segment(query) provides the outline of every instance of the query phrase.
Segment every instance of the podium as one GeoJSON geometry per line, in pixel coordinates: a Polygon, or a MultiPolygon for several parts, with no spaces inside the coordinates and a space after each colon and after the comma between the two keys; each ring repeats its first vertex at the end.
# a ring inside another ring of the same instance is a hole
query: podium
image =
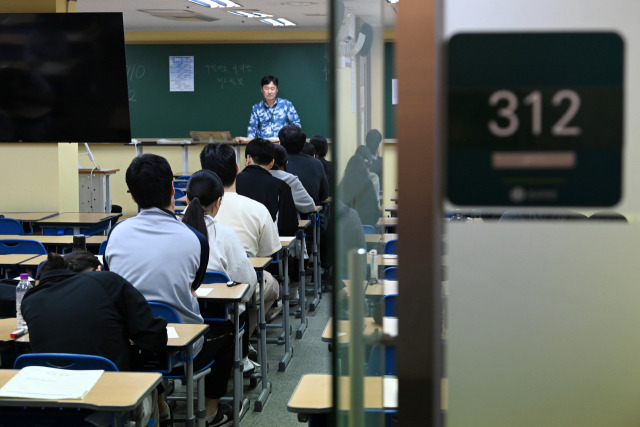
{"type": "Polygon", "coordinates": [[[79,212],[110,213],[112,208],[111,197],[111,188],[110,177],[120,170],[118,169],[78,169],[79,173],[79,197],[80,201],[79,212]]]}

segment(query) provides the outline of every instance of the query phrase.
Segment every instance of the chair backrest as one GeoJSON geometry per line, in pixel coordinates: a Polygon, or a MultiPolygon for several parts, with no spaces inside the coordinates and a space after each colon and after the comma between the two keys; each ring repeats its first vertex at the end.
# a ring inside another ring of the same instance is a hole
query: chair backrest
{"type": "Polygon", "coordinates": [[[47,253],[46,249],[40,242],[33,240],[26,240],[0,239],[0,254],[31,254],[46,255],[47,253]]]}
{"type": "Polygon", "coordinates": [[[387,280],[397,280],[397,277],[398,267],[388,267],[384,269],[383,279],[387,280]]]}
{"type": "Polygon", "coordinates": [[[0,234],[5,234],[24,235],[25,233],[23,228],[20,222],[14,219],[8,218],[0,218],[0,234]]]}
{"type": "Polygon", "coordinates": [[[82,370],[91,370],[118,371],[117,366],[110,360],[104,357],[95,355],[60,353],[31,353],[21,355],[15,360],[14,369],[20,369],[27,366],[39,366],[63,369],[82,370]]]}
{"type": "Polygon", "coordinates": [[[172,307],[164,303],[156,302],[148,302],[151,308],[154,316],[163,318],[169,323],[182,323],[182,322],[176,310],[172,307]]]}
{"type": "Polygon", "coordinates": [[[108,240],[104,240],[100,245],[98,252],[98,255],[104,255],[105,253],[106,248],[108,240]]]}
{"type": "Polygon", "coordinates": [[[210,270],[206,271],[203,279],[203,283],[226,283],[230,280],[228,276],[224,273],[219,271],[215,271],[210,270]]]}
{"type": "Polygon", "coordinates": [[[384,297],[384,315],[388,317],[395,317],[397,316],[396,307],[396,301],[397,295],[393,294],[389,294],[384,297]]]}
{"type": "Polygon", "coordinates": [[[362,225],[362,226],[364,234],[377,234],[377,231],[375,227],[371,225],[365,224],[362,225]]]}
{"type": "Polygon", "coordinates": [[[188,180],[181,179],[177,179],[173,181],[174,189],[186,189],[188,184],[188,180]]]}
{"type": "Polygon", "coordinates": [[[385,243],[384,253],[387,254],[397,254],[397,239],[393,239],[385,243]]]}

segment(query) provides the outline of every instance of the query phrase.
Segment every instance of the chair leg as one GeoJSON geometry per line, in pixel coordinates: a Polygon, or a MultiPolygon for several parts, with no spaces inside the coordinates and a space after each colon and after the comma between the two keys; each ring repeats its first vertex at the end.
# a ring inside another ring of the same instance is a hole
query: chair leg
{"type": "Polygon", "coordinates": [[[197,403],[195,414],[196,416],[197,425],[201,427],[205,427],[206,411],[206,401],[205,394],[204,377],[201,377],[197,382],[197,391],[196,395],[197,403]]]}

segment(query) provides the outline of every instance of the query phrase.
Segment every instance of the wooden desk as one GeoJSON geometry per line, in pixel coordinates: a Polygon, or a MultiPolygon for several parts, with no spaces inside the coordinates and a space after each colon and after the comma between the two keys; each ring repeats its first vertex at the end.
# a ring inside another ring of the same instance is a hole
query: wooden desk
{"type": "MultiPolygon", "coordinates": [[[[386,295],[398,294],[398,281],[392,280],[383,280],[376,284],[370,284],[366,289],[365,293],[365,297],[382,297],[386,295]]],[[[351,281],[344,279],[343,281],[348,291],[351,286],[351,281]]]]}
{"type": "Polygon", "coordinates": [[[249,408],[249,400],[243,397],[243,375],[242,352],[242,337],[247,330],[239,331],[240,320],[239,317],[240,313],[239,306],[240,302],[246,302],[255,292],[255,287],[248,284],[240,284],[230,287],[223,283],[211,283],[209,284],[201,284],[198,290],[200,294],[205,290],[210,290],[208,294],[203,296],[199,295],[197,300],[210,300],[231,305],[234,323],[234,357],[233,380],[233,396],[234,426],[238,426],[240,420],[244,414],[240,414],[240,402],[243,401],[243,406],[246,412],[249,408]]]}
{"type": "Polygon", "coordinates": [[[383,217],[378,220],[377,225],[381,230],[385,232],[393,229],[397,229],[398,227],[398,218],[396,217],[383,217]]]}
{"type": "MultiPolygon", "coordinates": [[[[390,257],[382,255],[377,255],[377,260],[378,266],[386,267],[393,266],[398,266],[398,260],[397,256],[395,257],[390,257]]],[[[367,264],[371,264],[371,256],[368,252],[367,255],[367,264]]]]}
{"type": "Polygon", "coordinates": [[[396,233],[386,233],[384,234],[365,234],[365,242],[368,243],[382,243],[383,245],[389,241],[392,240],[398,239],[398,234],[396,233]]]}
{"type": "MultiPolygon", "coordinates": [[[[15,406],[26,407],[57,407],[91,409],[99,411],[129,412],[134,410],[142,403],[143,399],[151,393],[160,382],[162,377],[157,373],[123,372],[104,372],[96,384],[83,399],[64,399],[60,400],[40,399],[12,399],[0,398],[0,406],[9,407],[15,406]]],[[[0,370],[0,387],[4,386],[19,370],[0,370]]],[[[29,423],[25,419],[25,424],[29,423]]]]}
{"type": "MultiPolygon", "coordinates": [[[[350,320],[338,320],[338,344],[348,344],[350,340],[350,328],[351,324],[350,320]]],[[[376,323],[372,317],[364,317],[364,323],[363,336],[373,337],[377,330],[381,335],[382,333],[383,326],[376,323]]],[[[333,318],[330,318],[327,323],[321,337],[323,342],[333,342],[333,318]]]]}
{"type": "Polygon", "coordinates": [[[261,412],[266,400],[271,392],[271,384],[268,380],[268,367],[266,337],[266,329],[264,293],[264,280],[263,271],[272,261],[272,257],[250,257],[251,264],[256,271],[258,278],[258,284],[260,289],[260,293],[258,329],[258,355],[260,366],[266,368],[261,368],[260,373],[255,373],[250,377],[254,379],[260,378],[262,386],[261,392],[255,402],[254,409],[257,412],[261,412]]]}
{"type": "Polygon", "coordinates": [[[25,262],[38,256],[40,256],[36,254],[4,254],[0,256],[0,267],[10,267],[19,265],[25,262]]]}
{"type": "Polygon", "coordinates": [[[59,214],[56,212],[1,212],[0,214],[4,215],[5,218],[10,218],[15,219],[21,222],[34,222],[42,220],[53,216],[59,214]]]}
{"type": "MultiPolygon", "coordinates": [[[[288,411],[300,414],[321,414],[330,412],[333,407],[332,384],[332,374],[307,374],[302,376],[287,405],[288,411]]],[[[392,409],[397,408],[397,377],[372,377],[366,376],[364,380],[364,409],[392,409]]],[[[339,398],[338,409],[346,411],[350,408],[349,397],[350,377],[338,377],[339,398]]]]}
{"type": "Polygon", "coordinates": [[[390,213],[391,217],[397,217],[398,209],[398,204],[390,204],[386,206],[385,207],[385,211],[390,213]]]}
{"type": "Polygon", "coordinates": [[[194,380],[193,363],[194,353],[194,345],[199,338],[203,336],[209,327],[207,324],[199,324],[171,323],[166,326],[174,327],[178,335],[178,338],[169,338],[167,342],[167,349],[177,351],[183,351],[185,354],[184,360],[186,360],[184,368],[186,383],[186,417],[187,425],[195,425],[194,392],[193,382],[194,380]]]}
{"type": "MultiPolygon", "coordinates": [[[[100,228],[108,228],[110,220],[123,215],[118,213],[92,213],[66,212],[37,221],[36,224],[42,227],[73,227],[74,231],[74,234],[81,234],[81,227],[89,227],[88,231],[95,230],[104,231],[100,228]]],[[[84,234],[96,234],[89,232],[89,233],[85,232],[84,234]]]]}
{"type": "Polygon", "coordinates": [[[10,338],[10,334],[17,329],[17,320],[14,316],[14,318],[10,318],[0,319],[0,342],[7,342],[14,341],[14,339],[10,338]]]}
{"type": "Polygon", "coordinates": [[[48,256],[46,255],[38,255],[27,260],[26,260],[19,263],[19,266],[23,267],[22,266],[30,268],[37,268],[40,264],[41,262],[46,261],[48,256]]]}

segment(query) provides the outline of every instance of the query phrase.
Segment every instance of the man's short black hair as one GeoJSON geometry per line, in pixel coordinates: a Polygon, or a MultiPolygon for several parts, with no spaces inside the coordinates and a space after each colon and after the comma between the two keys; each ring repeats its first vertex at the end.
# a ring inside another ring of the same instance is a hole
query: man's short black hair
{"type": "Polygon", "coordinates": [[[272,83],[277,87],[279,86],[278,80],[277,77],[270,75],[265,75],[267,76],[263,76],[261,80],[261,87],[269,84],[272,83]]]}
{"type": "Polygon", "coordinates": [[[173,174],[170,166],[167,160],[163,157],[153,154],[145,154],[135,157],[127,169],[125,179],[130,192],[138,205],[142,209],[154,207],[159,208],[165,208],[171,205],[173,174]]]}
{"type": "Polygon", "coordinates": [[[266,139],[260,138],[255,138],[247,144],[245,151],[245,156],[251,156],[255,164],[263,166],[267,166],[274,160],[274,156],[275,152],[274,143],[266,139]]]}
{"type": "Polygon", "coordinates": [[[306,136],[300,127],[292,124],[288,124],[281,128],[278,134],[278,137],[282,146],[287,150],[288,154],[299,154],[302,150],[306,141],[306,136]]]}
{"type": "Polygon", "coordinates": [[[286,149],[282,145],[278,144],[274,144],[274,168],[282,170],[286,170],[287,160],[288,162],[288,157],[286,149]]]}
{"type": "Polygon", "coordinates": [[[315,150],[317,156],[324,158],[328,151],[328,143],[326,138],[322,135],[313,135],[309,141],[313,146],[315,150]]]}
{"type": "Polygon", "coordinates": [[[371,154],[375,156],[378,150],[379,145],[382,140],[382,136],[380,132],[376,129],[371,129],[367,134],[365,139],[366,141],[366,146],[370,149],[371,154]]]}
{"type": "Polygon", "coordinates": [[[211,144],[206,144],[200,154],[200,160],[202,169],[207,169],[217,174],[225,187],[229,187],[235,182],[237,173],[236,155],[234,149],[227,144],[217,143],[213,143],[211,144]]]}

